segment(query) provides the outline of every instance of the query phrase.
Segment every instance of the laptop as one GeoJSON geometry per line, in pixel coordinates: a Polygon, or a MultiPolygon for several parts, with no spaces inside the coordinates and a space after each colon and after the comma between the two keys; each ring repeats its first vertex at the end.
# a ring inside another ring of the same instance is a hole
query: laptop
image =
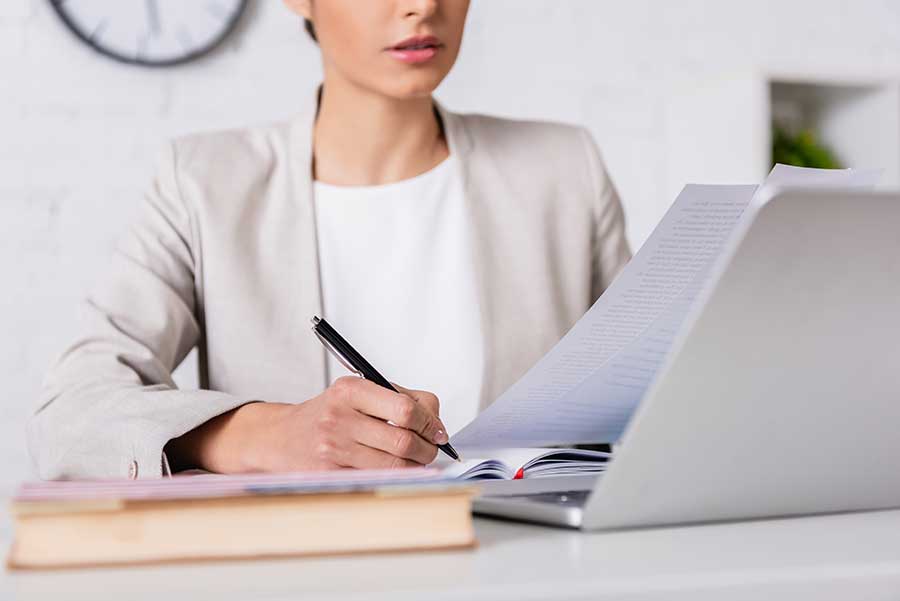
{"type": "Polygon", "coordinates": [[[588,530],[616,529],[900,507],[900,195],[856,191],[768,190],[765,203],[746,229],[698,313],[672,350],[667,363],[637,409],[605,474],[588,482],[570,483],[563,489],[513,492],[509,488],[477,498],[473,509],[479,514],[588,530]]]}

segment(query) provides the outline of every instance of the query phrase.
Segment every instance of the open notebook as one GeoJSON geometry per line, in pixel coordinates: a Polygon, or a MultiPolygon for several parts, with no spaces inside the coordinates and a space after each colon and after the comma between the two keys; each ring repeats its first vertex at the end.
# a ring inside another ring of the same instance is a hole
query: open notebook
{"type": "Polygon", "coordinates": [[[462,462],[454,462],[442,455],[433,465],[444,469],[444,476],[466,480],[521,479],[582,474],[594,474],[604,471],[611,454],[606,452],[572,449],[522,448],[488,450],[480,449],[471,451],[471,456],[462,448],[462,462]]]}

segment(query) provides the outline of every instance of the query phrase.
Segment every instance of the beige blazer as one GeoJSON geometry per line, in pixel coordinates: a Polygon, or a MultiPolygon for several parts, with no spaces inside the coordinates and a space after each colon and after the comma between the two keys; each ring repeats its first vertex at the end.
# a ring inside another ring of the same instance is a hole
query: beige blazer
{"type": "MultiPolygon", "coordinates": [[[[86,300],[82,330],[48,376],[28,429],[30,450],[42,478],[157,477],[165,471],[163,445],[208,420],[251,400],[299,402],[317,395],[327,386],[324,349],[310,330],[309,317],[322,311],[311,178],[312,131],[318,100],[313,96],[296,118],[287,123],[187,137],[168,145],[139,217],[113,254],[112,271],[86,300]],[[170,374],[195,346],[199,350],[200,390],[178,390],[170,374]]],[[[473,231],[486,366],[480,403],[483,409],[546,352],[592,304],[630,257],[621,205],[593,139],[585,129],[573,126],[452,113],[436,102],[451,152],[458,157],[473,231]]],[[[365,311],[365,293],[359,294],[360,311],[365,311]]]]}

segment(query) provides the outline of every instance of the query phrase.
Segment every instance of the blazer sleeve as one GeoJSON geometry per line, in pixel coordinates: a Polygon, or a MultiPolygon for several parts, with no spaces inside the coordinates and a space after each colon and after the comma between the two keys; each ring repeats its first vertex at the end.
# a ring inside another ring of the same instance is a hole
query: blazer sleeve
{"type": "Polygon", "coordinates": [[[248,401],[224,393],[202,390],[178,390],[171,374],[202,336],[194,285],[195,261],[191,218],[178,190],[175,146],[171,144],[163,154],[158,175],[143,202],[138,219],[114,251],[110,273],[82,304],[78,335],[47,376],[38,404],[28,423],[28,447],[43,479],[76,478],[159,477],[163,472],[163,448],[168,441],[248,401]]]}
{"type": "Polygon", "coordinates": [[[624,213],[619,196],[611,179],[593,136],[583,127],[580,131],[587,159],[591,183],[591,194],[595,223],[593,243],[591,301],[596,300],[608,287],[632,256],[626,234],[624,213]]]}

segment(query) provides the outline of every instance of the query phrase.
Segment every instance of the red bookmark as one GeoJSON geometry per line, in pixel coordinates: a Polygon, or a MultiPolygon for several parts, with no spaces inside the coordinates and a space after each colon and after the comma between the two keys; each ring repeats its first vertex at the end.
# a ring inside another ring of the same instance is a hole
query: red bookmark
{"type": "Polygon", "coordinates": [[[513,479],[515,480],[519,480],[524,478],[524,467],[518,469],[518,470],[515,474],[513,479]]]}

